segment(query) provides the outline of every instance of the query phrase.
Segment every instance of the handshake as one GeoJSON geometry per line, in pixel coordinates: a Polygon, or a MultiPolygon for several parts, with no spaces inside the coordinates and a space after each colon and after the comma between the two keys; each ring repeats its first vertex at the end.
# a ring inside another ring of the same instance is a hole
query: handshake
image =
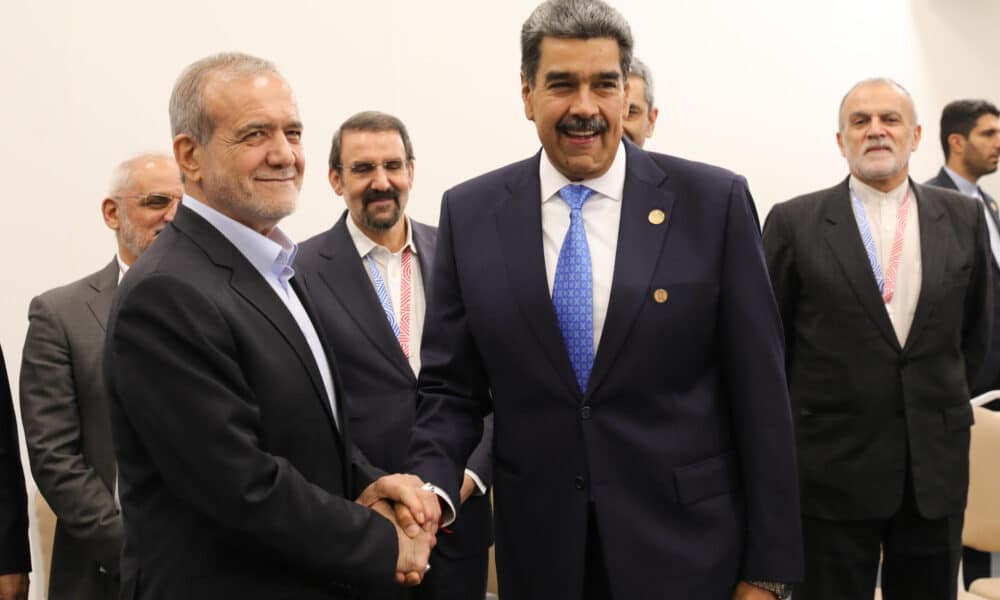
{"type": "Polygon", "coordinates": [[[398,583],[405,586],[414,586],[419,584],[430,567],[429,562],[430,552],[436,543],[436,535],[441,519],[441,509],[439,497],[418,476],[401,474],[383,476],[366,488],[356,502],[372,509],[388,519],[394,526],[398,539],[398,552],[395,578],[398,583]]]}

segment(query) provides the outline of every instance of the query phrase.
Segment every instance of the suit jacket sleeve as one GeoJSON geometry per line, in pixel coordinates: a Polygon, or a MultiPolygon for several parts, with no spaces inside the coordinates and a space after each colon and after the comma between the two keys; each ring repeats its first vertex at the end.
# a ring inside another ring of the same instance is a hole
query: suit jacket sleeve
{"type": "Polygon", "coordinates": [[[483,433],[479,443],[474,450],[467,463],[466,468],[472,471],[479,477],[483,484],[487,489],[492,486],[493,474],[492,444],[493,440],[493,415],[489,414],[483,420],[483,433]]]}
{"type": "Polygon", "coordinates": [[[349,579],[382,579],[394,572],[397,553],[397,536],[390,522],[373,511],[315,485],[285,459],[268,452],[262,434],[262,415],[240,364],[241,351],[231,331],[240,324],[231,323],[207,291],[168,275],[151,274],[136,282],[120,299],[107,342],[104,366],[124,416],[171,492],[246,545],[286,566],[349,579]]]}
{"type": "Polygon", "coordinates": [[[409,470],[440,487],[455,501],[459,498],[464,466],[473,450],[483,439],[483,418],[492,411],[487,378],[479,351],[469,330],[453,250],[449,208],[449,197],[446,192],[443,199],[434,270],[435,274],[425,324],[421,351],[422,366],[419,378],[417,412],[408,459],[409,470]]]}
{"type": "Polygon", "coordinates": [[[31,570],[28,536],[28,516],[25,483],[19,452],[17,430],[7,374],[2,352],[0,350],[0,574],[26,573],[31,570]]]}
{"type": "Polygon", "coordinates": [[[991,268],[992,255],[984,213],[977,201],[975,208],[975,228],[976,234],[975,257],[967,293],[965,312],[963,322],[963,340],[962,345],[966,363],[966,381],[972,386],[982,365],[991,342],[993,307],[994,301],[991,268]]]}
{"type": "Polygon", "coordinates": [[[58,517],[60,526],[74,537],[92,542],[96,558],[101,565],[113,571],[117,571],[124,532],[120,512],[115,503],[113,493],[83,456],[81,444],[81,425],[75,387],[79,381],[74,375],[68,339],[60,319],[41,297],[36,297],[29,306],[29,322],[20,375],[20,400],[29,457],[33,475],[40,491],[58,517]]]}
{"type": "Polygon", "coordinates": [[[740,461],[745,492],[747,528],[741,576],[744,580],[790,582],[800,580],[803,569],[799,493],[794,439],[785,371],[783,334],[779,315],[769,281],[761,240],[745,180],[737,177],[732,186],[724,241],[725,247],[718,321],[719,343],[727,390],[731,402],[736,448],[740,461]]]}

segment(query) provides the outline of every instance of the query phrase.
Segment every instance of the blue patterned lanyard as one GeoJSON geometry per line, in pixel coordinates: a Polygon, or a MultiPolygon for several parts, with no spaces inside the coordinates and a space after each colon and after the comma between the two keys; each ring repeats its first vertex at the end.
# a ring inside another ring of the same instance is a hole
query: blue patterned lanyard
{"type": "Polygon", "coordinates": [[[861,236],[879,291],[880,295],[884,292],[884,280],[873,238],[864,207],[860,200],[851,187],[850,191],[853,209],[861,236]]]}
{"type": "Polygon", "coordinates": [[[399,326],[395,316],[391,300],[384,280],[379,271],[375,262],[372,258],[370,254],[365,258],[375,285],[376,292],[381,303],[389,323],[396,337],[400,336],[399,326]]]}

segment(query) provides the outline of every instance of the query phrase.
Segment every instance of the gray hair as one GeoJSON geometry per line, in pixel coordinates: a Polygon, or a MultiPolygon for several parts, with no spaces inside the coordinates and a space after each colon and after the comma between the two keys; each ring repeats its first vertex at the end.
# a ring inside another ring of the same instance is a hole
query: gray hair
{"type": "Polygon", "coordinates": [[[181,134],[187,134],[200,144],[207,144],[214,130],[215,124],[213,117],[205,108],[204,97],[205,86],[208,75],[214,72],[223,71],[234,78],[241,78],[265,72],[271,72],[280,75],[274,64],[267,60],[243,53],[229,52],[216,54],[202,59],[191,64],[182,72],[175,83],[169,102],[169,113],[173,138],[181,134]]]}
{"type": "Polygon", "coordinates": [[[165,160],[173,162],[175,157],[161,152],[144,152],[136,155],[118,164],[113,170],[108,189],[108,196],[115,199],[121,197],[125,192],[129,186],[134,169],[136,165],[153,160],[165,160]]]}
{"type": "Polygon", "coordinates": [[[399,133],[403,143],[407,161],[414,161],[414,155],[411,141],[406,128],[402,121],[393,115],[376,111],[365,111],[356,114],[344,121],[334,134],[332,140],[329,158],[329,169],[340,172],[343,166],[341,161],[342,141],[342,136],[345,131],[367,131],[372,132],[395,131],[399,133]]]}
{"type": "Polygon", "coordinates": [[[848,97],[856,90],[860,88],[875,85],[886,85],[895,87],[903,94],[908,101],[912,113],[914,126],[919,123],[918,117],[914,102],[911,95],[907,89],[893,79],[885,77],[872,77],[860,81],[854,84],[843,96],[838,109],[838,131],[843,131],[844,124],[841,119],[843,108],[848,97]]]}
{"type": "Polygon", "coordinates": [[[645,92],[644,97],[647,104],[647,109],[651,111],[654,106],[654,83],[652,73],[648,66],[638,58],[633,56],[631,60],[631,69],[629,75],[642,79],[645,85],[645,92]]]}
{"type": "Polygon", "coordinates": [[[601,0],[547,0],[538,6],[523,24],[521,32],[521,72],[533,89],[541,54],[540,48],[543,38],[550,37],[573,39],[611,38],[617,41],[620,54],[620,66],[624,78],[628,75],[632,58],[633,40],[629,24],[619,12],[601,0]]]}

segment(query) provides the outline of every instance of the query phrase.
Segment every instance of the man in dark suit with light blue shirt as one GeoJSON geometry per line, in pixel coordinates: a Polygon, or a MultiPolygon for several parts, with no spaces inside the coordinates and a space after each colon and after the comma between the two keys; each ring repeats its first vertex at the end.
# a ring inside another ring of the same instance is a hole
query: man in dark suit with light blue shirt
{"type": "MultiPolygon", "coordinates": [[[[333,227],[301,244],[295,265],[315,302],[317,321],[336,357],[343,388],[345,410],[357,446],[375,466],[392,473],[403,469],[416,410],[416,388],[427,291],[431,284],[437,230],[405,215],[414,178],[415,164],[412,144],[405,125],[395,116],[369,110],[348,118],[334,133],[329,160],[329,178],[334,191],[345,199],[347,209],[333,227]]],[[[492,514],[488,489],[492,481],[492,415],[485,418],[483,435],[466,467],[461,492],[461,517],[449,532],[439,535],[425,580],[408,594],[422,600],[460,600],[485,597],[489,548],[492,540],[492,514]]],[[[398,597],[406,591],[389,589],[367,593],[366,599],[398,597]]]]}
{"type": "MultiPolygon", "coordinates": [[[[976,378],[972,381],[971,394],[976,395],[1000,388],[1000,302],[996,301],[1000,294],[1000,214],[997,202],[977,184],[981,177],[996,172],[1000,158],[1000,112],[994,104],[984,100],[957,100],[950,103],[943,109],[940,122],[940,139],[946,162],[936,176],[928,180],[926,184],[954,190],[980,201],[989,233],[992,257],[991,264],[994,298],[992,339],[990,349],[976,378]]],[[[990,555],[966,548],[963,555],[963,575],[967,585],[978,578],[991,576],[991,562],[997,562],[997,555],[991,560],[990,555]]],[[[995,400],[985,405],[994,410],[1000,410],[1000,400],[995,400]]]]}
{"type": "Polygon", "coordinates": [[[796,472],[780,323],[768,279],[753,204],[744,178],[720,168],[644,151],[621,137],[632,45],[630,27],[618,12],[599,0],[558,0],[539,5],[522,26],[521,90],[526,118],[533,121],[543,149],[531,157],[460,184],[444,193],[436,259],[424,336],[418,415],[410,454],[414,471],[452,500],[459,495],[463,466],[480,438],[482,415],[494,411],[494,474],[499,596],[520,599],[773,599],[801,574],[796,472]]]}

